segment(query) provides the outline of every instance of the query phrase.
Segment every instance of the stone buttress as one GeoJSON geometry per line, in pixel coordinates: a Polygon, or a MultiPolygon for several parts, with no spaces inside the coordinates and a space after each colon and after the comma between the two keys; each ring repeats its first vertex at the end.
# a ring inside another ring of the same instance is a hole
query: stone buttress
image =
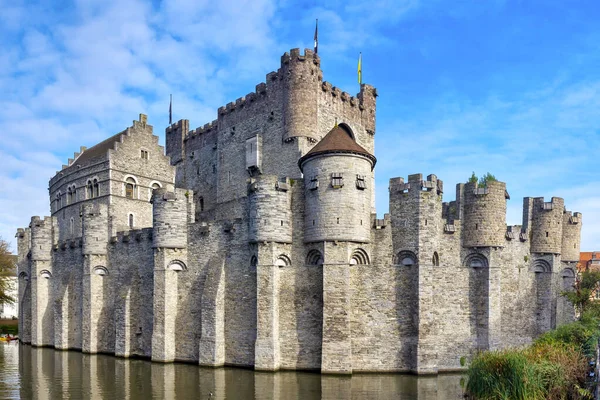
{"type": "Polygon", "coordinates": [[[276,176],[270,175],[262,175],[255,179],[251,179],[248,187],[249,195],[249,235],[248,240],[251,245],[256,248],[256,253],[251,262],[256,265],[257,283],[257,336],[255,346],[255,370],[275,371],[280,368],[279,296],[280,284],[280,268],[288,267],[291,259],[292,230],[291,193],[290,181],[284,178],[280,179],[276,176]]]}
{"type": "Polygon", "coordinates": [[[186,274],[187,262],[188,224],[194,219],[193,193],[184,189],[176,189],[172,191],[162,188],[153,190],[153,237],[154,259],[154,300],[152,346],[152,361],[171,362],[175,360],[176,336],[175,322],[178,308],[178,273],[186,274]]]}
{"type": "Polygon", "coordinates": [[[47,217],[43,219],[36,217],[32,217],[30,226],[31,232],[31,271],[30,275],[31,299],[31,344],[35,346],[50,346],[54,344],[54,322],[53,309],[51,305],[52,295],[52,258],[53,228],[53,221],[51,217],[47,217]]]}
{"type": "Polygon", "coordinates": [[[109,287],[114,276],[107,268],[108,218],[108,205],[97,204],[84,204],[82,209],[83,225],[83,236],[82,251],[84,259],[83,265],[82,284],[83,289],[82,298],[82,323],[81,328],[82,342],[82,352],[89,353],[108,352],[110,345],[106,342],[111,341],[107,335],[110,330],[107,321],[103,321],[107,316],[102,314],[106,303],[112,300],[108,298],[109,287]]]}

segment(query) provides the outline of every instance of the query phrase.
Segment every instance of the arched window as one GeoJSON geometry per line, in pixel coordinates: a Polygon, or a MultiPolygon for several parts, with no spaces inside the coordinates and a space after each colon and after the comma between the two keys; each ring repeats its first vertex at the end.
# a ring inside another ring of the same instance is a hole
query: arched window
{"type": "Polygon", "coordinates": [[[93,197],[99,197],[99,184],[98,179],[94,179],[93,182],[93,197]]]}
{"type": "Polygon", "coordinates": [[[344,123],[340,123],[338,126],[344,130],[352,139],[355,139],[352,129],[346,124],[344,123]]]}
{"type": "Polygon", "coordinates": [[[488,266],[488,261],[487,259],[484,255],[476,253],[475,254],[471,254],[466,257],[465,260],[465,267],[480,268],[487,268],[488,266]]]}
{"type": "Polygon", "coordinates": [[[323,258],[320,251],[313,249],[308,252],[306,260],[306,264],[309,265],[323,265],[323,258]]]}
{"type": "Polygon", "coordinates": [[[397,264],[408,267],[417,265],[417,260],[418,260],[416,256],[413,252],[404,250],[405,251],[400,251],[397,256],[397,264]]]}
{"type": "Polygon", "coordinates": [[[89,199],[93,198],[93,185],[91,180],[89,180],[87,181],[86,190],[86,195],[87,199],[89,199]]]}
{"type": "Polygon", "coordinates": [[[136,193],[136,181],[132,178],[130,177],[126,179],[125,188],[125,194],[126,198],[133,199],[137,198],[136,193]]]}
{"type": "Polygon", "coordinates": [[[199,208],[200,212],[204,211],[204,200],[202,196],[200,197],[199,198],[199,208]]]}
{"type": "Polygon", "coordinates": [[[71,204],[73,201],[73,190],[70,186],[68,189],[67,196],[67,204],[71,204]]]}
{"type": "Polygon", "coordinates": [[[108,275],[109,273],[107,269],[105,267],[101,266],[96,266],[93,270],[93,272],[94,274],[102,277],[108,275]]]}
{"type": "Polygon", "coordinates": [[[251,258],[251,267],[256,267],[258,263],[257,257],[254,254],[251,258]]]}
{"type": "Polygon", "coordinates": [[[279,256],[275,262],[275,265],[279,267],[286,267],[291,265],[291,261],[288,256],[287,256],[283,254],[279,256]]]}
{"type": "Polygon", "coordinates": [[[172,260],[167,267],[167,269],[178,272],[186,270],[187,268],[184,262],[180,260],[172,260]]]}
{"type": "Polygon", "coordinates": [[[435,266],[439,266],[439,256],[437,252],[434,252],[432,259],[432,265],[435,266]]]}
{"type": "Polygon", "coordinates": [[[350,265],[368,265],[369,263],[369,259],[368,255],[365,250],[359,248],[359,249],[354,250],[351,256],[350,263],[350,265]]]}
{"type": "Polygon", "coordinates": [[[151,200],[152,199],[153,191],[162,187],[160,183],[156,182],[153,182],[151,185],[149,192],[149,200],[151,200]]]}
{"type": "Polygon", "coordinates": [[[61,195],[60,190],[56,195],[56,209],[58,210],[61,206],[61,195]]]}
{"type": "Polygon", "coordinates": [[[543,260],[535,260],[533,264],[533,269],[534,273],[548,273],[552,272],[552,269],[550,265],[547,261],[543,260]]]}
{"type": "Polygon", "coordinates": [[[128,216],[128,224],[130,229],[133,229],[134,227],[134,216],[131,212],[128,216]]]}
{"type": "Polygon", "coordinates": [[[69,231],[72,238],[74,235],[74,219],[75,218],[71,217],[69,223],[69,231]]]}

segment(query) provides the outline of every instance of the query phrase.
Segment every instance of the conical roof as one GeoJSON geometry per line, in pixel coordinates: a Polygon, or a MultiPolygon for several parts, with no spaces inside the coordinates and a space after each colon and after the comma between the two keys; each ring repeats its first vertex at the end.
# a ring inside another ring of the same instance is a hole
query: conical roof
{"type": "Polygon", "coordinates": [[[332,153],[359,154],[369,158],[372,162],[372,167],[374,167],[377,159],[365,149],[353,140],[346,130],[336,125],[330,132],[305,155],[301,157],[298,164],[302,171],[302,164],[307,160],[313,157],[320,155],[332,153]]]}

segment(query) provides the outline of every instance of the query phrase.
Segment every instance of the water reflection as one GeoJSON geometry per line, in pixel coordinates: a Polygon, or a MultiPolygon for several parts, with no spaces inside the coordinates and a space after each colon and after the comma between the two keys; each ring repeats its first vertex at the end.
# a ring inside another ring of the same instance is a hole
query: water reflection
{"type": "Polygon", "coordinates": [[[428,377],[392,374],[356,374],[351,377],[322,376],[315,373],[290,372],[266,373],[230,368],[211,369],[185,364],[161,364],[140,360],[131,360],[101,355],[87,355],[77,352],[35,348],[25,345],[1,343],[0,348],[0,398],[45,399],[192,399],[255,399],[259,400],[298,399],[419,399],[461,399],[460,375],[443,375],[428,377]]]}

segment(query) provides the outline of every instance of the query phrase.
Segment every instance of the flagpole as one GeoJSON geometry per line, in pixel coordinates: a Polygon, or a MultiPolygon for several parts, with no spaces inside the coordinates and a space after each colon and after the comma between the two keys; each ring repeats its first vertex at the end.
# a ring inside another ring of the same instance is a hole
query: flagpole
{"type": "Polygon", "coordinates": [[[316,22],[314,38],[314,53],[317,54],[318,52],[318,19],[317,17],[316,22]]]}
{"type": "Polygon", "coordinates": [[[359,85],[362,85],[362,52],[360,52],[359,55],[358,66],[357,70],[358,76],[358,81],[359,85]]]}
{"type": "Polygon", "coordinates": [[[172,94],[170,94],[170,98],[169,113],[169,125],[173,124],[172,123],[172,94]]]}

